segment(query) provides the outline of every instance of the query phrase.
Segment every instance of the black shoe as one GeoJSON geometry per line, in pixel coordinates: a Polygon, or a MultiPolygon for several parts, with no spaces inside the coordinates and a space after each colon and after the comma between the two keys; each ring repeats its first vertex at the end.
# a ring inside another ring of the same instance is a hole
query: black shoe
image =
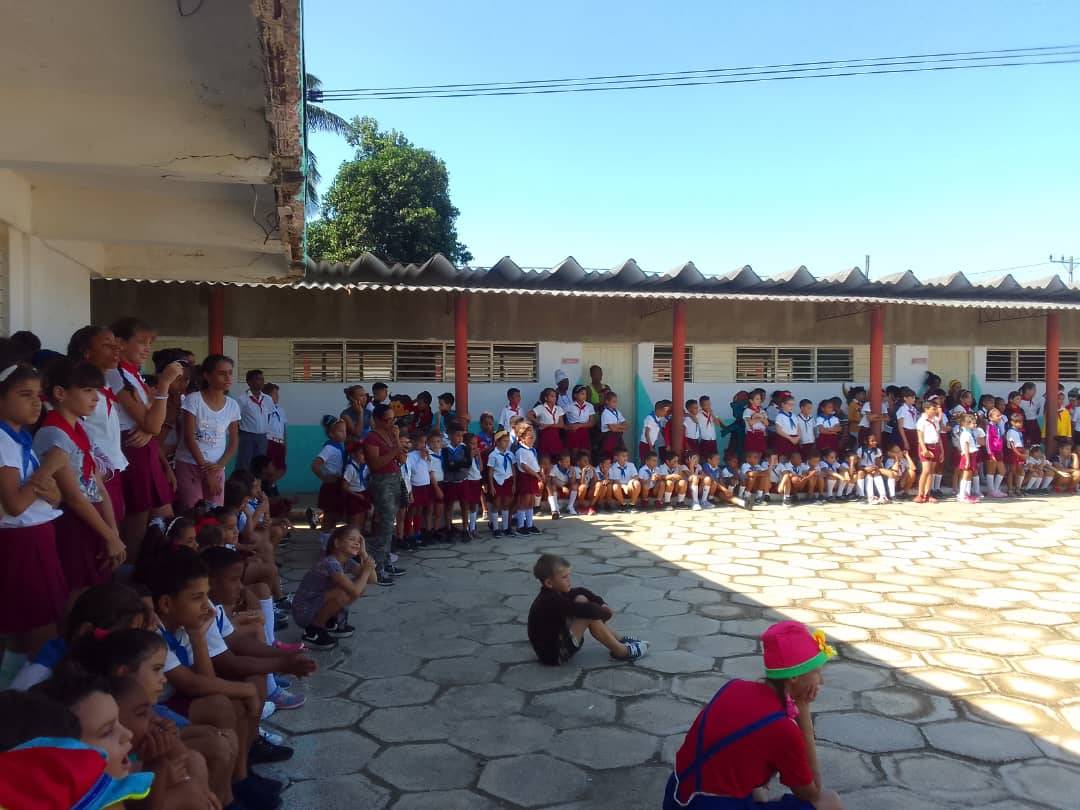
{"type": "Polygon", "coordinates": [[[273,605],[276,611],[278,610],[288,612],[292,607],[292,601],[290,596],[286,595],[279,599],[274,601],[273,605]]]}
{"type": "Polygon", "coordinates": [[[526,527],[522,526],[514,529],[512,533],[513,535],[521,537],[527,537],[531,535],[531,534],[526,527]]]}
{"type": "Polygon", "coordinates": [[[405,575],[407,573],[406,569],[401,569],[390,563],[389,563],[384,566],[384,572],[392,577],[397,577],[405,575]]]}
{"type": "Polygon", "coordinates": [[[526,527],[527,532],[531,535],[538,535],[542,533],[540,529],[534,525],[535,526],[526,527]]]}
{"type": "Polygon", "coordinates": [[[285,787],[284,783],[278,780],[259,774],[252,769],[249,773],[249,777],[255,780],[255,782],[264,788],[269,792],[276,793],[280,793],[285,787]]]}
{"type": "Polygon", "coordinates": [[[295,750],[287,746],[272,744],[260,736],[252,745],[249,751],[249,764],[261,764],[281,762],[291,759],[295,750]]]}
{"type": "Polygon", "coordinates": [[[282,800],[280,795],[271,791],[250,776],[233,784],[233,791],[236,802],[247,808],[262,810],[276,810],[282,806],[282,800]]]}
{"type": "Polygon", "coordinates": [[[312,625],[307,628],[306,632],[302,635],[302,640],[305,646],[313,650],[322,651],[331,650],[337,647],[338,643],[334,637],[330,634],[326,628],[319,627],[312,625]]]}
{"type": "Polygon", "coordinates": [[[559,511],[555,511],[551,513],[551,518],[552,520],[556,520],[561,519],[562,515],[559,511]]]}
{"type": "Polygon", "coordinates": [[[331,637],[335,639],[349,638],[353,636],[355,632],[355,628],[346,622],[340,622],[342,623],[328,624],[326,628],[326,633],[331,637]]]}
{"type": "Polygon", "coordinates": [[[289,627],[289,623],[288,619],[283,617],[279,617],[275,614],[274,629],[275,633],[285,630],[289,627]]]}
{"type": "Polygon", "coordinates": [[[316,518],[315,512],[313,508],[310,507],[305,510],[305,515],[310,528],[313,531],[317,531],[319,527],[316,518]]]}
{"type": "Polygon", "coordinates": [[[394,582],[393,578],[388,574],[381,570],[377,571],[377,584],[381,586],[392,586],[394,582]]]}

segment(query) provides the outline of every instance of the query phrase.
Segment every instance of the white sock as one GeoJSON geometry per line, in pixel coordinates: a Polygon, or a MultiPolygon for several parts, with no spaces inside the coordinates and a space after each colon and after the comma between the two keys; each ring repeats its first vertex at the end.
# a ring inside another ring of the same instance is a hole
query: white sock
{"type": "Polygon", "coordinates": [[[689,491],[691,498],[692,503],[699,504],[698,487],[696,484],[691,484],[689,487],[689,491]]]}
{"type": "Polygon", "coordinates": [[[1001,491],[1001,485],[1004,479],[1004,476],[1000,474],[996,474],[991,476],[992,482],[991,487],[992,491],[999,492],[1001,491]]]}
{"type": "Polygon", "coordinates": [[[559,511],[558,501],[557,496],[553,494],[548,494],[548,502],[550,507],[553,514],[559,511]]]}
{"type": "Polygon", "coordinates": [[[936,473],[933,477],[933,489],[940,490],[941,488],[943,476],[936,473]]]}
{"type": "Polygon", "coordinates": [[[896,494],[896,480],[892,478],[885,479],[889,499],[895,498],[896,494]]]}
{"type": "Polygon", "coordinates": [[[879,475],[874,475],[872,479],[873,488],[879,497],[885,498],[887,493],[883,477],[879,475]]]}
{"type": "Polygon", "coordinates": [[[981,495],[981,483],[978,477],[973,477],[972,482],[971,493],[976,496],[981,495]]]}
{"type": "Polygon", "coordinates": [[[526,527],[533,527],[534,512],[534,508],[530,508],[524,511],[524,522],[526,527]]]}
{"type": "Polygon", "coordinates": [[[477,523],[478,513],[476,509],[472,509],[469,513],[468,520],[468,527],[471,532],[475,532],[477,523]]]}
{"type": "Polygon", "coordinates": [[[1034,490],[1040,483],[1041,479],[1036,477],[1032,477],[1026,484],[1023,488],[1027,491],[1034,490]]]}
{"type": "Polygon", "coordinates": [[[515,527],[519,528],[523,528],[525,524],[525,510],[521,509],[516,510],[514,517],[514,523],[515,527]]]}
{"type": "Polygon", "coordinates": [[[279,688],[272,674],[266,674],[267,690],[267,694],[268,698],[276,692],[279,688]]]}
{"type": "Polygon", "coordinates": [[[831,478],[826,481],[826,493],[827,497],[832,497],[834,492],[837,481],[831,478]]]}
{"type": "Polygon", "coordinates": [[[970,481],[963,479],[961,479],[958,485],[957,496],[959,498],[963,498],[967,497],[969,491],[970,485],[970,481]]]}
{"type": "Polygon", "coordinates": [[[264,637],[267,644],[272,645],[274,640],[274,608],[272,599],[259,600],[259,606],[264,619],[264,637]]]}
{"type": "Polygon", "coordinates": [[[663,500],[665,504],[670,503],[673,492],[665,490],[663,500]]]}
{"type": "Polygon", "coordinates": [[[504,531],[509,530],[511,525],[510,520],[510,510],[502,510],[499,514],[501,515],[502,529],[504,531]]]}
{"type": "Polygon", "coordinates": [[[708,501],[708,483],[704,483],[700,485],[699,502],[704,503],[708,501]]]}
{"type": "Polygon", "coordinates": [[[860,497],[866,496],[866,478],[862,477],[857,480],[857,487],[860,497]]]}
{"type": "Polygon", "coordinates": [[[573,511],[576,502],[577,496],[577,489],[575,488],[570,491],[568,506],[568,511],[573,511]]]}
{"type": "Polygon", "coordinates": [[[1049,489],[1053,482],[1054,478],[1053,475],[1049,477],[1044,477],[1042,480],[1042,489],[1045,490],[1049,489]]]}
{"type": "Polygon", "coordinates": [[[677,503],[681,504],[685,502],[685,493],[679,493],[677,496],[677,503]]]}

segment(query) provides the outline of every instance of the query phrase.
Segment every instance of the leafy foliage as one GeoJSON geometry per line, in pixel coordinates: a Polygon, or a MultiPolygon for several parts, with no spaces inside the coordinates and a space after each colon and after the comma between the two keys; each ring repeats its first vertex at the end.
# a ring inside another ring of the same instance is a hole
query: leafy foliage
{"type": "Polygon", "coordinates": [[[455,222],[459,212],[450,200],[446,164],[430,151],[413,145],[401,132],[380,130],[374,117],[352,119],[346,139],[355,150],[355,158],[343,164],[322,201],[323,218],[310,224],[308,232],[308,254],[316,260],[350,262],[364,252],[370,252],[389,262],[422,262],[439,251],[452,261],[464,263],[472,259],[471,253],[458,240],[455,222]]]}
{"type": "MultiPolygon", "coordinates": [[[[330,133],[347,137],[351,131],[351,126],[347,120],[317,104],[306,101],[305,106],[306,127],[310,130],[330,133]]],[[[310,213],[318,210],[319,197],[317,187],[321,179],[316,156],[308,146],[306,150],[306,168],[307,205],[310,213]]],[[[305,87],[307,91],[318,91],[322,86],[322,80],[308,72],[305,76],[305,87]]]]}

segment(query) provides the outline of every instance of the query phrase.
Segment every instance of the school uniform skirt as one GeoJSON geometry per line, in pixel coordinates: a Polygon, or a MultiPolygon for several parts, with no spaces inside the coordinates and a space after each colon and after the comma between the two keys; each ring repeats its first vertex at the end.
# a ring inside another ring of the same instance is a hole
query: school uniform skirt
{"type": "Polygon", "coordinates": [[[539,430],[539,435],[538,450],[541,455],[548,455],[554,463],[563,451],[564,447],[561,435],[561,430],[554,428],[539,430]]]}
{"type": "Polygon", "coordinates": [[[623,441],[622,434],[614,431],[607,431],[602,434],[600,449],[603,456],[609,458],[613,458],[618,451],[625,448],[623,441]]]}
{"type": "MultiPolygon", "coordinates": [[[[123,493],[127,513],[141,513],[172,504],[175,494],[170,485],[161,461],[158,440],[154,437],[144,446],[139,448],[124,446],[124,452],[129,465],[121,474],[123,493]]],[[[126,432],[122,434],[125,441],[131,432],[126,432]]]]}
{"type": "Polygon", "coordinates": [[[716,439],[702,439],[700,442],[700,453],[703,460],[707,460],[712,455],[718,452],[718,444],[716,439]]]}
{"type": "Polygon", "coordinates": [[[429,484],[421,486],[415,485],[412,488],[412,506],[418,508],[428,507],[435,503],[435,499],[432,486],[429,484]]]}
{"type": "Polygon", "coordinates": [[[108,478],[104,480],[104,486],[109,495],[117,525],[120,526],[126,515],[126,504],[124,494],[122,471],[113,471],[108,478]]]}
{"type": "MultiPolygon", "coordinates": [[[[64,577],[70,590],[75,590],[109,581],[112,573],[107,564],[105,540],[95,530],[72,511],[65,509],[62,515],[54,521],[56,540],[56,550],[59,555],[64,577]]],[[[100,504],[93,505],[100,514],[101,510],[100,504]]]]}
{"type": "Polygon", "coordinates": [[[283,472],[286,470],[286,444],[270,439],[267,444],[267,457],[277,468],[283,472]]]}
{"type": "Polygon", "coordinates": [[[918,430],[903,428],[903,433],[906,439],[907,450],[910,454],[917,455],[918,451],[918,430]]]}
{"type": "Polygon", "coordinates": [[[519,471],[515,473],[516,485],[516,491],[518,496],[540,496],[543,492],[543,482],[541,478],[524,474],[519,471]]]}
{"type": "Polygon", "coordinates": [[[371,501],[366,492],[358,493],[345,493],[345,514],[348,519],[359,515],[363,515],[371,510],[371,501]]]}
{"type": "Polygon", "coordinates": [[[834,450],[839,451],[840,438],[839,434],[820,434],[817,438],[816,443],[819,450],[823,455],[830,450],[834,450]]]}
{"type": "Polygon", "coordinates": [[[591,451],[591,439],[590,430],[582,428],[583,429],[565,430],[565,443],[567,448],[573,451],[591,451]]]}
{"type": "Polygon", "coordinates": [[[317,505],[319,509],[325,512],[333,514],[342,514],[345,510],[345,502],[344,493],[341,488],[341,483],[339,479],[331,483],[323,483],[318,492],[317,505]]]}
{"type": "Polygon", "coordinates": [[[482,480],[466,480],[460,483],[460,494],[459,499],[463,501],[470,507],[476,507],[481,504],[482,484],[482,480]]]}
{"type": "Polygon", "coordinates": [[[454,504],[461,500],[461,486],[462,482],[448,482],[444,481],[441,485],[444,501],[448,504],[454,504]]]}
{"type": "Polygon", "coordinates": [[[798,451],[800,447],[799,443],[794,443],[783,437],[778,434],[773,434],[772,445],[772,452],[779,454],[789,454],[794,451],[798,451]]]}
{"type": "Polygon", "coordinates": [[[930,457],[922,460],[938,464],[944,463],[944,452],[941,442],[929,444],[925,446],[927,455],[930,457]]]}
{"type": "Polygon", "coordinates": [[[514,487],[515,481],[514,476],[509,476],[501,483],[496,482],[494,486],[494,497],[498,499],[506,499],[514,497],[514,487]]]}
{"type": "Polygon", "coordinates": [[[0,634],[21,634],[46,625],[59,623],[63,616],[66,602],[70,589],[65,578],[57,548],[54,521],[33,526],[0,528],[0,634]]]}
{"type": "Polygon", "coordinates": [[[767,434],[761,431],[748,431],[745,436],[743,448],[744,453],[755,452],[763,453],[767,452],[768,441],[767,434]]]}
{"type": "Polygon", "coordinates": [[[1042,432],[1040,429],[1038,420],[1031,420],[1025,419],[1024,424],[1024,432],[1025,444],[1028,446],[1042,442],[1042,432]]]}

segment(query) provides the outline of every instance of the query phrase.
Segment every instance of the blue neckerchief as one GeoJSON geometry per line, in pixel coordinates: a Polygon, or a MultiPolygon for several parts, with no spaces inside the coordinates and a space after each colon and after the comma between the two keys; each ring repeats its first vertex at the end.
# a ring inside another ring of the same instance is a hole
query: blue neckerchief
{"type": "Polygon", "coordinates": [[[22,480],[24,480],[39,468],[40,464],[32,449],[33,438],[28,430],[24,428],[17,431],[9,425],[6,421],[0,420],[0,429],[21,447],[22,457],[22,480]]]}
{"type": "Polygon", "coordinates": [[[556,465],[556,467],[560,472],[563,475],[569,479],[570,473],[570,468],[564,469],[560,465],[556,465]]]}
{"type": "Polygon", "coordinates": [[[512,462],[511,461],[509,452],[505,451],[498,451],[500,454],[503,461],[503,467],[505,473],[510,471],[512,462]]]}
{"type": "Polygon", "coordinates": [[[357,471],[357,475],[358,481],[362,484],[366,483],[367,464],[357,464],[351,457],[347,465],[357,471]]]}
{"type": "Polygon", "coordinates": [[[516,454],[520,450],[522,446],[520,443],[515,440],[509,447],[509,452],[516,454]]]}
{"type": "Polygon", "coordinates": [[[61,638],[57,638],[49,641],[44,644],[33,658],[31,662],[52,670],[66,657],[67,651],[67,645],[65,640],[61,638]]]}
{"type": "Polygon", "coordinates": [[[341,454],[342,460],[342,471],[349,459],[344,442],[335,442],[328,440],[324,443],[324,447],[333,447],[341,454]]]}
{"type": "MultiPolygon", "coordinates": [[[[605,410],[609,411],[613,416],[617,417],[622,417],[617,408],[610,408],[605,406],[605,410]]],[[[623,421],[620,418],[619,421],[623,421]]]]}
{"type": "Polygon", "coordinates": [[[619,477],[621,481],[626,472],[627,466],[625,465],[616,465],[619,471],[619,477]]]}
{"type": "Polygon", "coordinates": [[[175,656],[181,665],[187,667],[191,668],[191,660],[186,648],[180,642],[164,625],[159,625],[159,632],[165,641],[169,649],[175,656]]]}
{"type": "Polygon", "coordinates": [[[223,629],[225,618],[224,609],[220,606],[216,606],[215,615],[215,620],[219,633],[223,633],[223,629]]]}

